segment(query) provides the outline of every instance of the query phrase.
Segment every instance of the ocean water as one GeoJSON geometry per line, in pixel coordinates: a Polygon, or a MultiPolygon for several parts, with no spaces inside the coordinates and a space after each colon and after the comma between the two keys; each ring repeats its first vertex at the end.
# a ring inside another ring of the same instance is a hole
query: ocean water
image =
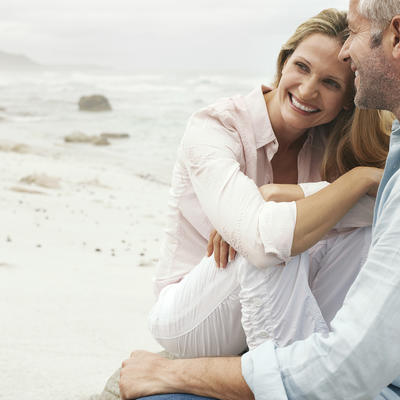
{"type": "Polygon", "coordinates": [[[7,140],[18,143],[33,143],[43,147],[56,147],[64,146],[64,136],[77,131],[92,135],[105,132],[130,134],[130,139],[113,141],[111,146],[101,147],[83,144],[69,144],[86,156],[104,154],[106,160],[113,159],[132,172],[164,184],[169,183],[176,152],[188,119],[193,112],[221,98],[237,94],[245,94],[262,83],[267,84],[271,78],[244,74],[220,73],[160,73],[144,74],[97,70],[59,70],[22,71],[3,71],[0,77],[0,140],[7,140]],[[92,113],[78,111],[78,102],[81,95],[102,94],[108,98],[113,110],[109,112],[92,113]]]}

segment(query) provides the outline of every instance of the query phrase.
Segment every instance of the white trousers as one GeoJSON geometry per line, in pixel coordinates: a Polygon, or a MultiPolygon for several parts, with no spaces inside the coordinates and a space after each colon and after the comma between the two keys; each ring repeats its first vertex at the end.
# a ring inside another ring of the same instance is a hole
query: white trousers
{"type": "Polygon", "coordinates": [[[301,255],[292,258],[284,265],[271,266],[264,269],[256,268],[239,255],[224,269],[218,269],[212,256],[204,259],[178,283],[170,285],[163,289],[149,316],[149,328],[156,340],[168,351],[178,357],[190,357],[236,355],[245,352],[247,345],[251,350],[267,340],[272,340],[279,346],[284,346],[294,341],[304,339],[314,332],[328,333],[332,319],[340,308],[349,289],[366,259],[371,239],[371,227],[355,229],[349,232],[332,234],[301,255]]]}

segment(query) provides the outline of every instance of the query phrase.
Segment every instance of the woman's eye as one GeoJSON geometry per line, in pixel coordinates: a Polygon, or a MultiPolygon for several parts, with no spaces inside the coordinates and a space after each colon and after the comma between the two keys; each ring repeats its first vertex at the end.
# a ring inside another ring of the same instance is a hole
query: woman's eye
{"type": "Polygon", "coordinates": [[[308,70],[308,66],[303,63],[299,62],[298,63],[297,61],[296,66],[303,71],[308,72],[309,68],[308,70]]]}
{"type": "Polygon", "coordinates": [[[340,87],[339,83],[331,79],[327,79],[326,81],[325,79],[325,82],[327,85],[332,87],[333,88],[340,89],[340,87]]]}

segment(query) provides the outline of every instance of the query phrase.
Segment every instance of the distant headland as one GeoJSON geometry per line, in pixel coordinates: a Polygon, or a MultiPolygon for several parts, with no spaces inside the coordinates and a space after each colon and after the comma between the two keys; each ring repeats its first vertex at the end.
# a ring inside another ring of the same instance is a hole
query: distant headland
{"type": "Polygon", "coordinates": [[[11,69],[17,68],[18,69],[40,69],[42,66],[25,55],[9,53],[8,52],[0,51],[0,68],[11,69]]]}

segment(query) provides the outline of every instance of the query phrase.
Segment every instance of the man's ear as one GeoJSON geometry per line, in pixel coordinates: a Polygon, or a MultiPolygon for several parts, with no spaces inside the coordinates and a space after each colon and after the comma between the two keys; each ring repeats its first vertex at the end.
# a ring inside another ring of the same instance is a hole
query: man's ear
{"type": "Polygon", "coordinates": [[[400,60],[400,15],[396,15],[396,16],[392,18],[391,24],[390,26],[390,30],[393,36],[392,37],[392,52],[393,56],[396,60],[400,60]]]}

